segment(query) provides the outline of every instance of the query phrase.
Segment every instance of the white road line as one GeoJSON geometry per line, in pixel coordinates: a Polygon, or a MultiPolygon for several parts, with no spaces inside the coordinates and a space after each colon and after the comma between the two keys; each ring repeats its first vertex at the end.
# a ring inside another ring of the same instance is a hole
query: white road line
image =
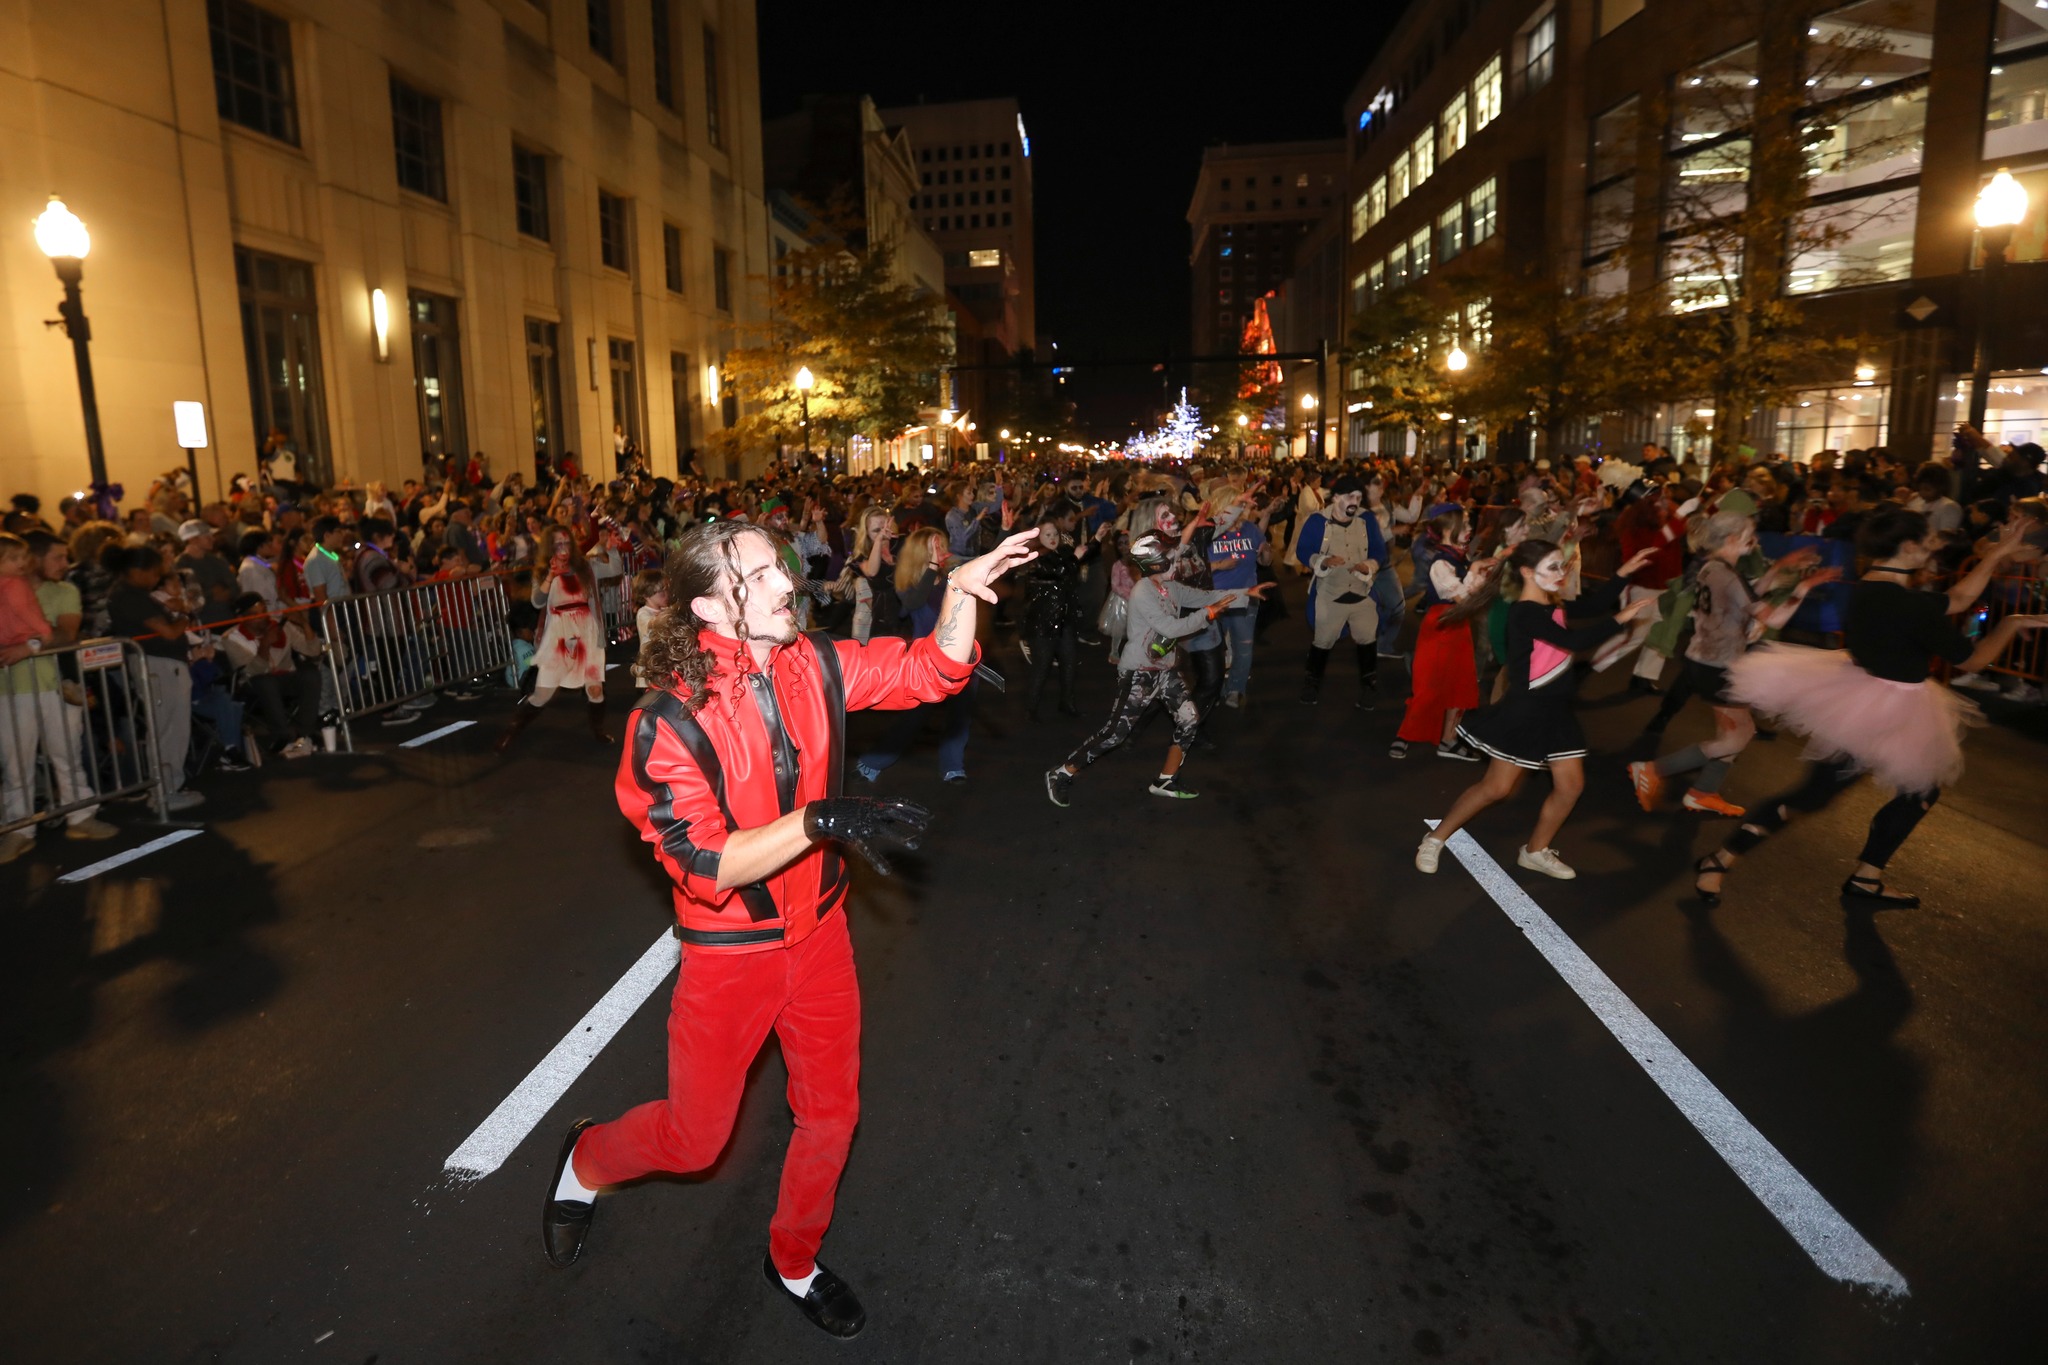
{"type": "Polygon", "coordinates": [[[474,725],[475,720],[465,719],[455,721],[402,742],[398,747],[407,749],[419,747],[474,725]]]}
{"type": "Polygon", "coordinates": [[[672,932],[665,931],[637,961],[444,1162],[444,1173],[455,1182],[476,1181],[496,1170],[555,1105],[570,1086],[677,965],[680,947],[672,932]]]}
{"type": "Polygon", "coordinates": [[[1909,1296],[1907,1281],[1822,1196],[1591,959],[1464,830],[1448,841],[1447,847],[1675,1105],[1823,1271],[1835,1279],[1899,1297],[1909,1296]]]}
{"type": "Polygon", "coordinates": [[[57,877],[58,884],[72,884],[87,881],[97,876],[193,837],[202,832],[196,829],[182,829],[167,834],[136,847],[57,877]]]}

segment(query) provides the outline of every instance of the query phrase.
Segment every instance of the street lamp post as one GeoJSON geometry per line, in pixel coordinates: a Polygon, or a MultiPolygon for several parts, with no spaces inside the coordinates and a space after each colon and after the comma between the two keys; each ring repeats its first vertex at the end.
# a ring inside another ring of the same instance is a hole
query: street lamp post
{"type": "Polygon", "coordinates": [[[2028,207],[2027,191],[2002,167],[1980,191],[1975,202],[1975,215],[1984,249],[1984,264],[1979,284],[1969,424],[1981,433],[1985,424],[1990,383],[1990,324],[1992,308],[1998,299],[2001,278],[2014,228],[2025,219],[2028,207]]]}
{"type": "Polygon", "coordinates": [[[1241,413],[1236,417],[1236,422],[1239,432],[1237,447],[1238,461],[1243,462],[1246,432],[1249,425],[1249,417],[1241,413]]]}
{"type": "Polygon", "coordinates": [[[804,442],[803,454],[807,465],[812,452],[808,408],[809,395],[815,383],[815,377],[806,365],[800,368],[794,378],[794,383],[800,395],[801,407],[801,420],[804,442]]]}
{"type": "Polygon", "coordinates": [[[39,247],[49,257],[64,288],[64,297],[59,306],[60,319],[50,325],[62,325],[71,341],[80,392],[91,473],[95,493],[102,496],[109,483],[89,351],[90,326],[83,309],[81,291],[83,261],[90,249],[90,236],[83,222],[54,194],[43,212],[35,221],[34,236],[39,247]]]}
{"type": "Polygon", "coordinates": [[[1304,412],[1304,459],[1314,458],[1314,443],[1315,439],[1314,424],[1314,416],[1317,405],[1317,396],[1313,393],[1303,393],[1301,400],[1301,406],[1304,412]]]}

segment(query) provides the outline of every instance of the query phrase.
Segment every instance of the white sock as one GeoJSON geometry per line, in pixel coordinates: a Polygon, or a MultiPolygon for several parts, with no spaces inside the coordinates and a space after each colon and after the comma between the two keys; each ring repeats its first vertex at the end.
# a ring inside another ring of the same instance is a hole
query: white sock
{"type": "Polygon", "coordinates": [[[555,1190],[554,1198],[559,1201],[593,1202],[598,1191],[581,1183],[576,1176],[572,1154],[571,1160],[564,1163],[561,1177],[555,1190]]]}
{"type": "Polygon", "coordinates": [[[793,1279],[781,1276],[778,1270],[778,1277],[790,1293],[799,1297],[806,1295],[810,1287],[817,1277],[818,1272],[814,1264],[813,1270],[799,1279],[793,1279]]]}

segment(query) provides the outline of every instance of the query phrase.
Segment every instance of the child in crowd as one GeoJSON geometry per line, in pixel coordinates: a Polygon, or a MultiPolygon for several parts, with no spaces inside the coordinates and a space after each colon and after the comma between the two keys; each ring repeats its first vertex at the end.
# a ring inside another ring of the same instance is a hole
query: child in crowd
{"type": "Polygon", "coordinates": [[[635,607],[636,658],[632,670],[636,686],[644,689],[652,685],[640,669],[637,654],[644,646],[656,618],[668,606],[661,570],[651,569],[638,572],[631,581],[632,600],[635,607]]]}

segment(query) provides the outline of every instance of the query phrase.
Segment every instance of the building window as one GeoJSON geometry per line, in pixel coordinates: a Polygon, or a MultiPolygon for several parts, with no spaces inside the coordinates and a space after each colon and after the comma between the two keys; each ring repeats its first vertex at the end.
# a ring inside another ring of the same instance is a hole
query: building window
{"type": "Polygon", "coordinates": [[[1752,42],[1680,72],[1674,80],[1670,105],[1669,146],[1676,151],[1746,127],[1750,119],[1757,77],[1758,47],[1752,42]]]}
{"type": "Polygon", "coordinates": [[[1634,182],[1639,134],[1640,98],[1632,97],[1595,117],[1592,124],[1588,178],[1585,260],[1589,288],[1596,293],[1616,293],[1627,286],[1627,266],[1624,250],[1631,234],[1634,205],[1634,182]]]}
{"type": "Polygon", "coordinates": [[[679,474],[687,474],[691,455],[694,446],[693,427],[694,400],[691,391],[693,373],[687,353],[671,352],[671,397],[677,470],[679,474]]]}
{"type": "Polygon", "coordinates": [[[1368,273],[1360,272],[1353,277],[1351,288],[1351,307],[1354,315],[1363,312],[1371,301],[1368,273]]]}
{"type": "Polygon", "coordinates": [[[719,312],[732,312],[730,268],[730,252],[722,246],[714,246],[712,251],[714,306],[719,312]]]}
{"type": "Polygon", "coordinates": [[[1012,203],[1011,190],[1007,188],[1001,189],[1001,202],[1007,204],[1012,203]]]}
{"type": "Polygon", "coordinates": [[[1488,178],[1473,189],[1467,197],[1468,239],[1472,246],[1492,237],[1497,229],[1496,179],[1488,178]]]}
{"type": "Polygon", "coordinates": [[[544,154],[515,145],[513,149],[516,227],[522,235],[542,241],[551,241],[548,182],[548,160],[544,154]]]}
{"type": "MultiPolygon", "coordinates": [[[[2048,56],[2028,60],[2008,62],[1996,66],[1990,80],[1982,149],[1985,160],[1996,163],[2027,161],[2048,150],[2048,56]]],[[[2041,202],[2030,194],[2031,202],[2041,202]]]]}
{"type": "Polygon", "coordinates": [[[1012,227],[1012,212],[1006,211],[1001,214],[1001,225],[1005,227],[1012,227]]]}
{"type": "Polygon", "coordinates": [[[416,402],[422,451],[438,457],[460,456],[468,449],[464,428],[456,300],[420,291],[411,291],[409,298],[416,402]]]}
{"type": "Polygon", "coordinates": [[[1461,253],[1465,245],[1464,207],[1463,202],[1454,204],[1438,216],[1435,251],[1438,262],[1451,260],[1461,253]]]}
{"type": "Polygon", "coordinates": [[[1419,279],[1431,269],[1431,232],[1427,226],[1415,231],[1409,242],[1409,266],[1412,279],[1419,279]]]}
{"type": "Polygon", "coordinates": [[[1351,211],[1351,239],[1355,241],[1362,238],[1371,225],[1368,195],[1362,192],[1354,202],[1351,211]]]}
{"type": "Polygon", "coordinates": [[[1487,61],[1473,81],[1471,89],[1472,130],[1476,132],[1491,123],[1502,111],[1502,66],[1500,57],[1496,55],[1487,61]]]}
{"type": "Polygon", "coordinates": [[[1232,182],[1230,177],[1223,177],[1220,182],[1220,188],[1224,191],[1229,191],[1232,187],[1232,182]]]}
{"type": "Polygon", "coordinates": [[[265,440],[281,439],[297,452],[299,477],[314,486],[330,486],[332,472],[327,448],[318,319],[312,268],[305,263],[236,247],[234,256],[254,430],[265,440]]]}
{"type": "Polygon", "coordinates": [[[1438,121],[1438,161],[1446,160],[1464,147],[1469,137],[1467,95],[1461,91],[1447,103],[1438,121]]]}
{"type": "Polygon", "coordinates": [[[1841,202],[1817,205],[1803,211],[1794,224],[1786,270],[1785,293],[1803,294],[1911,278],[1918,190],[1916,186],[1841,202]]]}
{"type": "Polygon", "coordinates": [[[1218,279],[1224,281],[1230,281],[1233,277],[1233,267],[1226,265],[1218,267],[1217,274],[1218,279]]]}
{"type": "Polygon", "coordinates": [[[638,378],[634,342],[610,337],[608,344],[611,390],[611,410],[614,423],[622,429],[630,449],[639,449],[641,445],[638,378]]]}
{"type": "Polygon", "coordinates": [[[673,75],[673,23],[668,0],[650,0],[652,39],[651,49],[655,99],[664,107],[673,110],[676,106],[673,75]]]}
{"type": "Polygon", "coordinates": [[[1375,226],[1385,217],[1388,205],[1388,178],[1383,174],[1375,180],[1368,191],[1368,228],[1375,226]]]}
{"type": "Polygon", "coordinates": [[[706,132],[709,143],[714,147],[723,147],[721,108],[722,96],[719,43],[716,31],[707,25],[703,31],[703,54],[705,70],[706,132]]]}
{"type": "Polygon", "coordinates": [[[1008,164],[1004,164],[1001,168],[999,177],[1003,180],[1009,180],[1011,177],[1011,168],[1008,164]]]}
{"type": "Polygon", "coordinates": [[[1405,286],[1409,281],[1408,252],[1406,243],[1395,245],[1387,259],[1387,277],[1390,287],[1397,288],[1405,286]]]}
{"type": "MultiPolygon", "coordinates": [[[[972,268],[985,268],[989,267],[1000,268],[1002,264],[1002,253],[999,249],[980,249],[970,250],[967,254],[967,265],[972,268]]],[[[1228,270],[1226,267],[1221,273],[1223,278],[1228,278],[1228,270]]]]}
{"type": "Polygon", "coordinates": [[[614,0],[586,0],[587,35],[591,51],[607,62],[616,64],[614,40],[614,0]]]}
{"type": "Polygon", "coordinates": [[[1434,129],[1426,128],[1415,138],[1410,151],[1411,181],[1412,187],[1419,187],[1428,180],[1433,173],[1435,140],[1434,129]]]}
{"type": "Polygon", "coordinates": [[[1368,301],[1375,301],[1385,293],[1387,282],[1386,263],[1382,261],[1373,263],[1367,271],[1367,289],[1368,301]]]}
{"type": "MultiPolygon", "coordinates": [[[[685,281],[683,265],[682,231],[677,225],[665,223],[662,230],[665,285],[668,291],[679,295],[685,293],[685,281]]],[[[783,246],[778,240],[778,247],[783,246]]]]}
{"type": "Polygon", "coordinates": [[[525,331],[530,410],[530,430],[535,454],[551,456],[559,452],[562,435],[558,324],[552,321],[526,318],[525,331]]]}
{"type": "Polygon", "coordinates": [[[599,190],[598,199],[601,258],[603,266],[631,274],[630,255],[629,207],[626,199],[599,190]]]}
{"type": "Polygon", "coordinates": [[[1399,204],[1405,200],[1411,189],[1409,155],[1405,151],[1395,156],[1389,171],[1389,202],[1390,206],[1399,204]]]}
{"type": "Polygon", "coordinates": [[[390,87],[397,179],[402,188],[443,202],[447,199],[440,101],[393,78],[390,87]]]}
{"type": "Polygon", "coordinates": [[[1523,94],[1534,93],[1548,84],[1554,72],[1556,29],[1555,10],[1547,11],[1520,35],[1520,83],[1523,94]]]}
{"type": "Polygon", "coordinates": [[[243,0],[208,0],[208,18],[218,113],[220,118],[292,145],[298,145],[290,27],[286,20],[243,0]]]}

